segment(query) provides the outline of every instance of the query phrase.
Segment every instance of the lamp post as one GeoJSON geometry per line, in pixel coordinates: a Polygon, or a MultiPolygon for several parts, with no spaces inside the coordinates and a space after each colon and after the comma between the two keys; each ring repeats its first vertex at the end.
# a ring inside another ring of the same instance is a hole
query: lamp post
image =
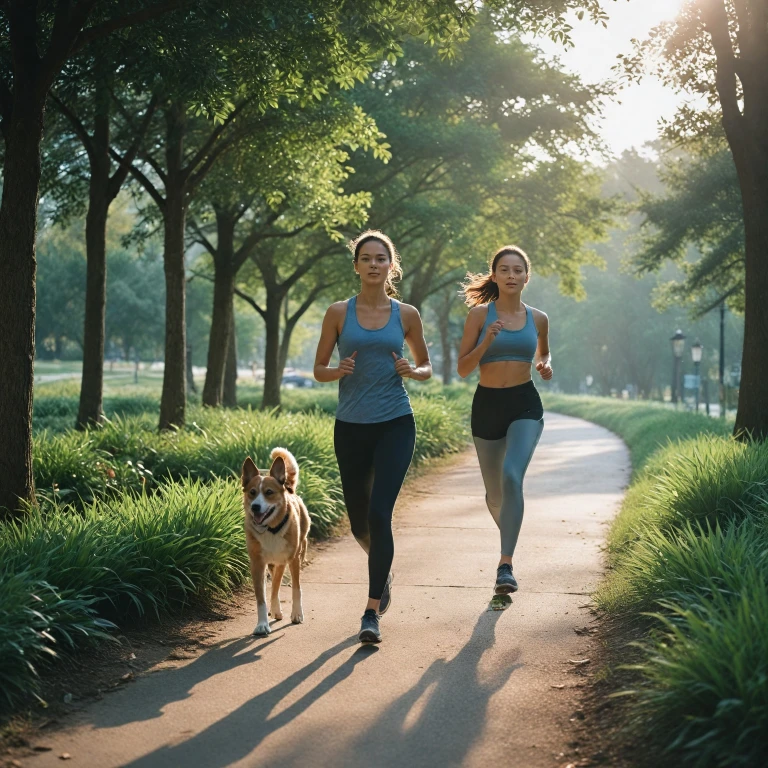
{"type": "Polygon", "coordinates": [[[691,348],[692,360],[694,364],[694,372],[696,379],[696,411],[698,414],[699,408],[700,378],[700,367],[703,351],[703,346],[697,338],[691,348]]]}
{"type": "Polygon", "coordinates": [[[725,301],[720,303],[720,339],[719,362],[719,390],[720,412],[721,418],[725,418],[726,405],[727,401],[725,385],[725,301]]]}
{"type": "Polygon", "coordinates": [[[670,339],[673,355],[673,369],[672,392],[672,403],[677,404],[680,392],[680,388],[679,384],[681,359],[683,355],[686,337],[679,328],[670,339]]]}

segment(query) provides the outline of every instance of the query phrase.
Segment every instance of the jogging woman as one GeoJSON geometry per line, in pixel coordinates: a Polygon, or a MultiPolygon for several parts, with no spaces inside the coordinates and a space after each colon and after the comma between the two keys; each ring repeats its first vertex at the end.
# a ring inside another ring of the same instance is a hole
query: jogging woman
{"type": "Polygon", "coordinates": [[[546,313],[523,304],[521,295],[530,277],[530,259],[520,248],[505,245],[492,257],[489,273],[480,275],[468,274],[463,287],[466,302],[470,307],[459,352],[458,373],[464,379],[479,365],[481,377],[472,403],[471,428],[485,487],[487,507],[500,530],[501,552],[495,586],[495,594],[509,594],[519,589],[511,565],[523,518],[523,479],[543,430],[543,406],[531,376],[531,364],[536,360],[535,368],[544,380],[550,380],[553,374],[548,340],[549,324],[546,313]]]}
{"type": "Polygon", "coordinates": [[[379,618],[391,605],[392,574],[390,570],[394,553],[392,526],[393,509],[413,455],[416,433],[412,408],[403,381],[404,377],[423,381],[431,377],[432,370],[419,313],[414,307],[397,301],[394,283],[402,277],[399,255],[391,240],[379,231],[369,229],[350,243],[355,271],[360,276],[360,293],[345,301],[334,303],[325,314],[313,373],[319,382],[339,381],[339,396],[334,433],[334,444],[346,507],[353,535],[368,556],[369,586],[368,599],[359,634],[360,642],[381,642],[379,618]],[[328,366],[336,344],[340,360],[338,367],[328,366]],[[411,364],[403,355],[404,340],[408,343],[415,365],[411,364]]]}

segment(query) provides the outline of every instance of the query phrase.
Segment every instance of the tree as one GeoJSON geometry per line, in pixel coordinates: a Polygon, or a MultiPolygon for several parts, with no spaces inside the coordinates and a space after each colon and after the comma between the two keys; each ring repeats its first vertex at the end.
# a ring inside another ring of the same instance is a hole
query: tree
{"type": "Polygon", "coordinates": [[[415,41],[406,44],[404,57],[393,64],[385,63],[355,98],[376,120],[391,146],[393,160],[381,168],[362,158],[352,184],[372,191],[373,199],[369,222],[391,234],[404,256],[404,299],[419,308],[430,295],[458,282],[470,265],[479,269],[491,251],[503,243],[516,240],[536,253],[538,269],[547,274],[559,270],[564,291],[579,292],[580,266],[596,262],[587,242],[601,238],[611,213],[611,203],[601,197],[598,172],[572,157],[573,146],[588,146],[594,137],[587,123],[595,110],[596,92],[542,59],[540,53],[514,35],[501,35],[490,14],[485,13],[454,60],[444,60],[415,41]]]}
{"type": "Polygon", "coordinates": [[[648,54],[663,53],[658,71],[669,85],[704,98],[706,106],[701,110],[688,106],[680,110],[668,133],[681,139],[713,138],[713,125],[718,121],[732,156],[740,189],[744,226],[745,325],[741,385],[735,429],[736,436],[751,435],[759,439],[768,439],[768,380],[764,374],[768,364],[768,310],[765,303],[768,287],[768,222],[765,215],[768,205],[768,92],[764,85],[768,59],[768,4],[763,0],[689,0],[675,21],[659,27],[626,60],[626,71],[630,77],[638,77],[644,70],[648,54]]]}
{"type": "Polygon", "coordinates": [[[743,314],[745,281],[744,240],[744,221],[738,179],[730,152],[725,148],[713,153],[674,154],[667,162],[661,177],[667,186],[663,194],[641,196],[639,208],[644,217],[644,247],[633,259],[639,273],[657,271],[668,261],[675,262],[682,272],[683,279],[668,281],[661,299],[666,304],[689,305],[697,317],[705,314],[725,300],[733,311],[743,314]]]}
{"type": "MultiPolygon", "coordinates": [[[[263,125],[225,159],[202,190],[191,228],[192,238],[211,254],[214,270],[214,303],[203,404],[214,406],[221,402],[235,283],[238,273],[249,258],[264,266],[267,301],[262,316],[267,324],[267,363],[265,406],[279,405],[279,387],[282,370],[277,349],[283,292],[273,266],[259,256],[259,250],[271,251],[270,240],[294,240],[304,232],[319,231],[321,236],[315,239],[318,252],[305,257],[317,260],[325,254],[339,226],[364,221],[370,197],[367,193],[344,194],[341,186],[350,173],[345,144],[367,148],[384,160],[389,156],[373,121],[344,99],[336,96],[302,106],[289,104],[264,116],[263,125]]],[[[291,263],[298,278],[306,273],[304,249],[293,245],[286,265],[291,263]]],[[[284,290],[290,290],[296,280],[289,280],[284,290]]]]}

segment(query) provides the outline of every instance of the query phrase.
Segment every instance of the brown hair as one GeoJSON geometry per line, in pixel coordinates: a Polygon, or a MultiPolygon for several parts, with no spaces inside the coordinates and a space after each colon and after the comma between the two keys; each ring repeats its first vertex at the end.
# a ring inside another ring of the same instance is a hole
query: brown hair
{"type": "Polygon", "coordinates": [[[522,249],[516,246],[504,246],[495,253],[490,261],[488,273],[484,274],[467,273],[466,279],[462,285],[462,291],[465,302],[468,306],[472,307],[498,299],[499,291],[497,283],[492,280],[492,276],[495,274],[498,262],[505,255],[515,255],[521,258],[525,266],[526,274],[530,274],[531,264],[529,257],[522,249]]]}
{"type": "Polygon", "coordinates": [[[394,298],[398,297],[398,292],[394,284],[402,279],[403,274],[401,264],[400,256],[391,239],[381,231],[372,229],[365,231],[349,242],[348,246],[354,255],[353,261],[357,263],[360,249],[367,242],[374,240],[382,244],[387,250],[389,254],[392,267],[387,277],[385,288],[387,295],[394,298]]]}

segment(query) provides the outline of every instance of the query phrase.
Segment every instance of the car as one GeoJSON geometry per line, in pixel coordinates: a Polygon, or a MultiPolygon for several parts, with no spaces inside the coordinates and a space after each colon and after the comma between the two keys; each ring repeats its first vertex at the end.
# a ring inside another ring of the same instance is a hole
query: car
{"type": "Polygon", "coordinates": [[[299,374],[291,373],[283,376],[282,382],[282,386],[288,389],[299,388],[312,388],[314,385],[314,380],[299,374]]]}

